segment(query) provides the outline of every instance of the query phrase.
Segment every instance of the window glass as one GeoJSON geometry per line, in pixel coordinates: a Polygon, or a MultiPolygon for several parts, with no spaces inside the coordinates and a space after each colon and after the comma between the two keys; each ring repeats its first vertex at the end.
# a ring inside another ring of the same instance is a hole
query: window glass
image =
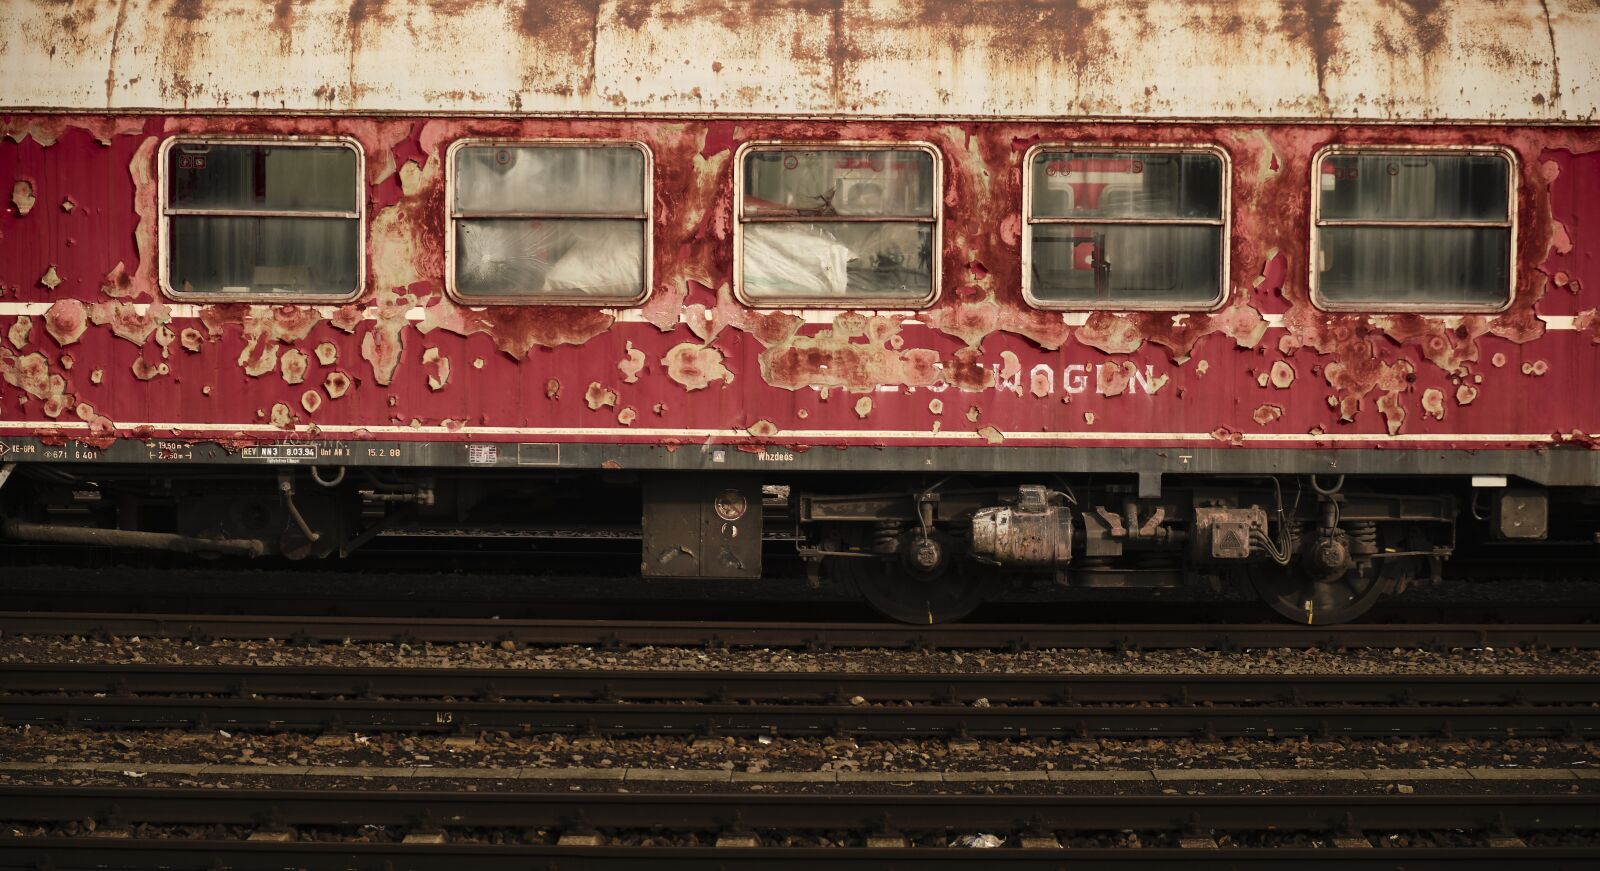
{"type": "Polygon", "coordinates": [[[642,298],[648,285],[647,266],[649,221],[645,154],[631,145],[502,144],[486,143],[461,147],[454,153],[453,290],[463,298],[507,302],[518,298],[614,304],[642,298]]]}
{"type": "Polygon", "coordinates": [[[826,150],[822,151],[754,151],[746,156],[743,208],[745,217],[819,217],[842,216],[871,217],[933,217],[932,156],[923,151],[858,150],[826,150]]]}
{"type": "Polygon", "coordinates": [[[331,144],[179,142],[167,149],[164,227],[168,261],[167,286],[180,294],[222,294],[264,297],[347,297],[358,291],[362,256],[358,156],[352,146],[331,144]]]}
{"type": "Polygon", "coordinates": [[[1512,281],[1510,161],[1500,154],[1476,153],[1418,154],[1410,151],[1325,154],[1317,166],[1316,288],[1321,301],[1339,307],[1407,308],[1497,308],[1507,301],[1512,281]]]}
{"type": "Polygon", "coordinates": [[[173,209],[194,209],[282,211],[356,211],[356,153],[347,146],[187,143],[172,147],[168,153],[168,206],[173,209]]]}
{"type": "Polygon", "coordinates": [[[933,154],[920,149],[758,149],[745,154],[741,208],[741,291],[751,301],[779,303],[806,300],[884,301],[898,305],[915,305],[933,296],[936,278],[936,174],[933,154]]]}
{"type": "Polygon", "coordinates": [[[1049,307],[1209,307],[1221,297],[1226,239],[1224,162],[1218,154],[1201,151],[1088,151],[1044,149],[1033,153],[1029,169],[1029,208],[1025,239],[1028,267],[1025,284],[1030,301],[1049,307]]]}
{"type": "Polygon", "coordinates": [[[1322,219],[1406,220],[1441,221],[1449,220],[1498,221],[1507,218],[1508,163],[1498,155],[1470,154],[1466,155],[1332,154],[1323,159],[1320,176],[1322,219]]]}
{"type": "Polygon", "coordinates": [[[465,296],[514,296],[532,293],[558,295],[630,298],[639,294],[644,285],[645,222],[628,220],[488,219],[484,220],[461,220],[456,223],[456,291],[465,296]]]}
{"type": "Polygon", "coordinates": [[[1136,153],[1038,152],[1033,159],[1033,215],[1048,217],[1118,218],[1221,218],[1222,168],[1220,158],[1208,153],[1136,153]]]}
{"type": "Polygon", "coordinates": [[[1213,300],[1218,293],[1222,230],[1220,226],[1122,224],[1047,224],[1034,227],[1031,265],[1033,294],[1042,301],[1084,301],[1140,303],[1158,303],[1173,300],[1213,300]]]}
{"type": "Polygon", "coordinates": [[[1371,302],[1402,299],[1407,302],[1496,305],[1505,301],[1509,284],[1509,231],[1497,228],[1399,227],[1332,226],[1320,230],[1321,270],[1319,289],[1325,299],[1337,302],[1371,302]]]}
{"type": "Polygon", "coordinates": [[[477,145],[461,148],[456,154],[455,183],[456,208],[463,213],[586,214],[644,216],[644,155],[634,147],[619,147],[477,145]]]}

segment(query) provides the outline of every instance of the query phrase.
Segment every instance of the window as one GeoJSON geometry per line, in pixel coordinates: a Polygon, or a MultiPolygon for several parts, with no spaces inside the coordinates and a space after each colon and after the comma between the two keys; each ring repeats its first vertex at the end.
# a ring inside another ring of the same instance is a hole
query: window
{"type": "Polygon", "coordinates": [[[1314,297],[1328,309],[1475,311],[1494,311],[1509,304],[1513,278],[1514,223],[1513,160],[1503,150],[1466,150],[1431,152],[1400,149],[1348,149],[1335,147],[1319,152],[1315,161],[1314,210],[1311,277],[1314,297]]]}
{"type": "Polygon", "coordinates": [[[173,297],[204,300],[241,299],[281,301],[322,301],[351,299],[360,294],[364,279],[362,160],[358,144],[347,140],[222,140],[174,139],[164,144],[160,159],[162,176],[162,283],[173,297]]]}
{"type": "Polygon", "coordinates": [[[752,305],[781,305],[808,302],[866,304],[906,307],[926,305],[937,295],[939,268],[939,208],[941,181],[939,157],[933,146],[849,144],[801,147],[761,144],[743,146],[738,159],[736,250],[736,284],[740,298],[752,305]]]}
{"type": "Polygon", "coordinates": [[[1211,308],[1222,301],[1227,269],[1228,167],[1225,153],[1218,149],[1137,148],[1103,149],[1040,145],[1028,151],[1025,189],[1024,296],[1040,308],[1069,309],[1114,308],[1139,309],[1211,308]]]}
{"type": "Polygon", "coordinates": [[[630,305],[643,300],[650,285],[651,235],[651,158],[645,146],[631,142],[503,142],[463,140],[450,149],[450,226],[447,239],[447,287],[460,301],[479,304],[526,302],[575,304],[630,305]]]}

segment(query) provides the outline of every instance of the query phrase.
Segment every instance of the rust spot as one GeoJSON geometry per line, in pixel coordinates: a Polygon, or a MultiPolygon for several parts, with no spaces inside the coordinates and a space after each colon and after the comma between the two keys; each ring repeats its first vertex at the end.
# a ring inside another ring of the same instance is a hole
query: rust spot
{"type": "Polygon", "coordinates": [[[14,182],[11,197],[12,202],[20,216],[26,216],[32,209],[36,201],[34,187],[31,181],[23,179],[14,182]]]}
{"type": "Polygon", "coordinates": [[[616,393],[597,382],[591,382],[586,391],[585,398],[588,407],[592,410],[597,410],[603,407],[614,407],[618,398],[616,393]]]}
{"type": "Polygon", "coordinates": [[[357,327],[364,319],[363,309],[357,304],[349,304],[337,308],[329,319],[329,323],[336,328],[348,334],[353,334],[357,327]]]}
{"type": "Polygon", "coordinates": [[[298,385],[304,381],[309,365],[309,361],[306,355],[298,350],[291,348],[282,354],[280,360],[280,369],[283,380],[290,385],[298,385]]]}
{"type": "Polygon", "coordinates": [[[1291,386],[1296,376],[1294,368],[1287,362],[1280,360],[1273,363],[1270,370],[1269,379],[1272,386],[1277,389],[1286,389],[1291,386]]]}
{"type": "Polygon", "coordinates": [[[77,205],[70,197],[67,197],[62,200],[60,207],[64,213],[71,213],[77,205]]]}
{"type": "Polygon", "coordinates": [[[9,340],[14,347],[21,351],[27,343],[32,330],[32,319],[26,315],[19,315],[9,329],[7,334],[9,340]]]}
{"type": "Polygon", "coordinates": [[[872,410],[873,406],[871,398],[867,396],[863,396],[858,399],[854,405],[854,410],[858,417],[863,419],[869,416],[872,410]]]}
{"type": "Polygon", "coordinates": [[[1445,397],[1442,390],[1430,387],[1424,390],[1421,399],[1421,407],[1424,413],[1433,417],[1437,420],[1443,420],[1445,416],[1445,397]]]}
{"type": "Polygon", "coordinates": [[[724,365],[722,352],[713,347],[700,345],[686,341],[671,348],[661,360],[670,379],[690,391],[703,389],[716,382],[731,384],[735,376],[724,365]]]}
{"type": "Polygon", "coordinates": [[[115,299],[130,299],[138,296],[142,291],[135,283],[134,277],[127,274],[124,263],[119,261],[107,274],[100,289],[102,293],[115,299]]]}
{"type": "Polygon", "coordinates": [[[1260,426],[1266,426],[1282,417],[1283,413],[1283,409],[1279,406],[1270,404],[1262,404],[1255,409],[1252,416],[1253,420],[1260,426]]]}
{"type": "Polygon", "coordinates": [[[1209,369],[1209,361],[1202,359],[1196,365],[1195,373],[1197,377],[1202,378],[1206,375],[1209,369]]]}
{"type": "Polygon", "coordinates": [[[1523,374],[1537,377],[1541,377],[1547,373],[1549,369],[1549,365],[1547,361],[1542,359],[1529,362],[1524,362],[1521,367],[1523,374]]]}
{"type": "Polygon", "coordinates": [[[448,384],[451,368],[449,358],[442,355],[437,347],[430,347],[424,350],[422,362],[430,388],[435,391],[441,390],[448,384]]]}
{"type": "Polygon", "coordinates": [[[71,370],[75,364],[75,358],[70,353],[62,353],[58,361],[63,370],[71,370]]]}
{"type": "Polygon", "coordinates": [[[338,349],[332,342],[322,342],[315,347],[314,352],[316,357],[320,364],[327,366],[335,364],[338,359],[338,349]]]}
{"type": "Polygon", "coordinates": [[[101,384],[104,376],[103,369],[97,368],[91,371],[90,377],[91,383],[97,385],[101,384]]]}
{"type": "Polygon", "coordinates": [[[1087,426],[1092,426],[1095,424],[1096,416],[1093,412],[1084,412],[1083,417],[1084,421],[1087,426]]]}
{"type": "Polygon", "coordinates": [[[284,403],[277,403],[272,406],[270,417],[270,423],[274,426],[281,429],[291,429],[294,425],[293,413],[288,405],[284,403]]]}
{"type": "Polygon", "coordinates": [[[1386,392],[1379,396],[1376,403],[1378,411],[1384,416],[1388,433],[1392,436],[1399,433],[1406,417],[1406,411],[1400,400],[1398,393],[1386,392]]]}
{"type": "Polygon", "coordinates": [[[61,279],[54,264],[51,264],[39,280],[39,284],[48,290],[53,291],[62,283],[61,279]]]}
{"type": "Polygon", "coordinates": [[[417,304],[417,298],[413,294],[380,289],[378,293],[377,318],[375,328],[362,335],[361,355],[371,366],[376,383],[382,386],[389,386],[400,362],[404,347],[404,330],[407,325],[406,312],[417,304]]]}
{"type": "Polygon", "coordinates": [[[1078,328],[1076,335],[1080,342],[1109,354],[1127,354],[1135,351],[1142,346],[1144,339],[1137,324],[1127,317],[1103,311],[1097,311],[1089,315],[1084,325],[1078,328]]]}
{"type": "Polygon", "coordinates": [[[301,396],[301,404],[307,413],[312,414],[316,413],[320,408],[323,402],[321,394],[315,390],[305,390],[301,396]]]}
{"type": "Polygon", "coordinates": [[[631,425],[637,418],[637,412],[632,406],[622,408],[618,413],[617,418],[619,424],[625,426],[631,425]]]}
{"type": "Polygon", "coordinates": [[[1123,394],[1126,390],[1133,374],[1137,371],[1135,366],[1130,362],[1103,362],[1097,366],[1097,391],[1106,396],[1115,396],[1123,394]]]}
{"type": "Polygon", "coordinates": [[[979,419],[981,415],[981,411],[979,407],[974,405],[975,406],[970,406],[965,415],[968,421],[975,424],[979,419]]]}
{"type": "Polygon", "coordinates": [[[659,416],[665,414],[669,407],[664,403],[657,402],[652,407],[653,413],[659,416]]]}
{"type": "Polygon", "coordinates": [[[481,309],[464,308],[446,300],[426,307],[418,330],[425,335],[436,328],[464,336],[481,333],[489,336],[499,350],[518,360],[524,359],[534,346],[552,348],[567,345],[582,345],[609,329],[614,321],[614,315],[607,310],[589,307],[519,306],[492,306],[481,309]]]}
{"type": "Polygon", "coordinates": [[[157,363],[147,360],[143,356],[135,358],[131,368],[135,377],[142,381],[147,381],[168,373],[167,363],[157,363]]]}
{"type": "Polygon", "coordinates": [[[158,327],[170,321],[170,310],[163,302],[150,303],[143,314],[138,313],[136,306],[130,302],[108,302],[93,303],[89,312],[91,321],[96,325],[110,324],[113,334],[139,346],[143,346],[158,327]]]}
{"type": "Polygon", "coordinates": [[[601,468],[608,470],[618,470],[622,468],[622,466],[620,462],[614,459],[607,459],[601,463],[601,468]]]}
{"type": "Polygon", "coordinates": [[[1236,447],[1243,445],[1243,433],[1225,426],[1220,426],[1212,431],[1211,435],[1214,439],[1227,445],[1236,447]]]}
{"type": "Polygon", "coordinates": [[[978,434],[982,436],[989,445],[1002,444],[1005,440],[1004,434],[997,428],[991,425],[986,425],[977,430],[978,434]]]}
{"type": "Polygon", "coordinates": [[[900,323],[895,318],[847,312],[836,316],[832,325],[811,336],[795,335],[767,347],[760,357],[763,378],[769,385],[794,390],[805,387],[842,388],[855,391],[868,390],[885,385],[930,386],[950,377],[948,372],[940,373],[938,352],[928,349],[900,349],[900,323]]]}
{"type": "Polygon", "coordinates": [[[323,387],[331,399],[338,399],[345,395],[351,386],[351,379],[345,372],[336,370],[328,373],[324,378],[323,387]]]}
{"type": "Polygon", "coordinates": [[[1586,333],[1593,344],[1600,344],[1600,309],[1588,309],[1579,312],[1574,319],[1574,329],[1580,333],[1586,333]]]}
{"type": "Polygon", "coordinates": [[[547,380],[545,387],[545,394],[548,400],[556,400],[560,398],[562,390],[561,382],[558,379],[552,378],[547,380]]]}
{"type": "Polygon", "coordinates": [[[637,383],[640,371],[644,368],[646,358],[643,352],[632,345],[630,340],[626,344],[626,352],[624,358],[616,365],[625,383],[637,383]]]}
{"type": "Polygon", "coordinates": [[[944,404],[942,400],[938,398],[934,398],[929,401],[928,406],[929,411],[935,415],[942,415],[944,408],[944,404]]]}
{"type": "Polygon", "coordinates": [[[776,436],[779,432],[779,428],[769,420],[763,419],[757,421],[745,430],[751,436],[760,439],[770,438],[776,436]]]}
{"type": "Polygon", "coordinates": [[[1471,404],[1478,395],[1479,389],[1469,384],[1460,384],[1455,393],[1455,397],[1458,404],[1463,406],[1471,404]]]}
{"type": "Polygon", "coordinates": [[[1507,362],[1507,358],[1505,354],[1497,351],[1491,358],[1491,363],[1494,367],[1499,368],[1504,367],[1507,362]]]}

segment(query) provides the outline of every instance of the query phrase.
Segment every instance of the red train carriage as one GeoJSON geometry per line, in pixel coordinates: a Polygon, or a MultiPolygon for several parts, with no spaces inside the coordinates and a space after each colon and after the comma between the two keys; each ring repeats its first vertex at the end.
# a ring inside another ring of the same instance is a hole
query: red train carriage
{"type": "Polygon", "coordinates": [[[6,36],[1,155],[11,195],[0,223],[5,537],[295,558],[346,553],[386,527],[639,521],[646,577],[760,578],[763,534],[789,532],[815,575],[842,578],[901,620],[952,620],[973,608],[997,573],[1073,585],[1251,584],[1283,614],[1309,623],[1349,619],[1412,580],[1434,577],[1461,540],[1592,540],[1596,530],[1600,263],[1600,12],[1586,2],[1261,4],[1177,2],[660,3],[133,0],[117,5],[20,0],[0,10],[6,36]]]}

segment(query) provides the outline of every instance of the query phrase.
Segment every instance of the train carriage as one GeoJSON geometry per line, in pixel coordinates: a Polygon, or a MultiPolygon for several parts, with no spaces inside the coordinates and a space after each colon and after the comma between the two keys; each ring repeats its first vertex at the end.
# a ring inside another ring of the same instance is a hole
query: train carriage
{"type": "Polygon", "coordinates": [[[959,619],[1003,577],[1079,586],[1246,585],[1291,620],[1348,621],[1477,542],[1593,544],[1600,487],[1600,262],[1600,9],[1585,1],[1190,3],[1175,0],[722,2],[595,0],[120,0],[115,4],[18,0],[1,8],[0,160],[10,198],[0,221],[0,491],[6,539],[297,558],[346,555],[386,529],[630,525],[646,577],[762,579],[764,539],[795,548],[813,578],[851,583],[885,613],[912,622],[959,619]]]}

